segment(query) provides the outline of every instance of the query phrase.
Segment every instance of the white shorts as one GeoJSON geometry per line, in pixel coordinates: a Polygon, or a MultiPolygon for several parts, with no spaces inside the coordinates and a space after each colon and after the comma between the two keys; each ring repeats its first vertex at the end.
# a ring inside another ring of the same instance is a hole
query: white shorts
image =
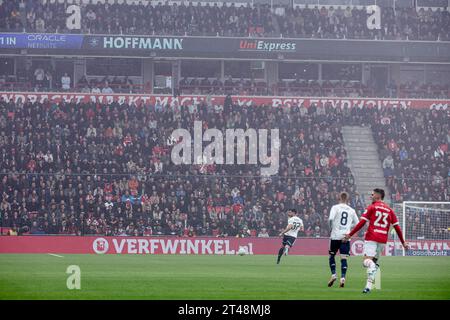
{"type": "Polygon", "coordinates": [[[364,249],[363,253],[365,256],[374,257],[378,259],[385,247],[385,244],[376,242],[374,241],[364,241],[364,249]]]}

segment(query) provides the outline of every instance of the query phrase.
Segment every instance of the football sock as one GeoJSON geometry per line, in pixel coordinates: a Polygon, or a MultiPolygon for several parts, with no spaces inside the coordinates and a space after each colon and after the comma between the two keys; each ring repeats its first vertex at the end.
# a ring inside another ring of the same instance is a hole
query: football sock
{"type": "Polygon", "coordinates": [[[277,261],[279,262],[284,252],[284,247],[280,248],[278,253],[278,257],[277,261]]]}
{"type": "Polygon", "coordinates": [[[372,281],[368,279],[366,283],[366,288],[370,289],[371,291],[372,287],[373,282],[372,281]]]}
{"type": "Polygon", "coordinates": [[[336,270],[335,255],[330,255],[329,258],[329,263],[332,275],[335,275],[336,274],[336,270]]]}
{"type": "Polygon", "coordinates": [[[347,259],[341,259],[341,278],[345,278],[348,266],[347,263],[347,259]]]}
{"type": "Polygon", "coordinates": [[[366,259],[363,263],[365,268],[367,268],[367,279],[366,288],[372,289],[372,286],[375,280],[375,275],[378,269],[375,263],[370,259],[366,259]]]}

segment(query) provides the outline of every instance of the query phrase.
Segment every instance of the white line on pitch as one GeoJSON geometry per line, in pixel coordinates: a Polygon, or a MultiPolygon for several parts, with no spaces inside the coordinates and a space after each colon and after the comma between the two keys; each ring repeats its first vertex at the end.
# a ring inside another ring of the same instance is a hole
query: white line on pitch
{"type": "Polygon", "coordinates": [[[49,255],[61,258],[63,258],[63,256],[55,254],[48,253],[49,255]]]}

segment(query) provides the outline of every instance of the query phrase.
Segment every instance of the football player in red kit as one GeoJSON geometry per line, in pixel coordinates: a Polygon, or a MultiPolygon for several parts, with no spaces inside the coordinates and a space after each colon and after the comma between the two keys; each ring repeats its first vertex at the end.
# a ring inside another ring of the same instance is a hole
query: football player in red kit
{"type": "Polygon", "coordinates": [[[392,209],[385,203],[383,201],[385,193],[383,189],[374,189],[372,195],[372,204],[368,206],[366,210],[362,216],[360,221],[349,234],[345,235],[344,239],[348,240],[364,226],[366,222],[370,222],[368,228],[365,234],[364,251],[364,259],[363,264],[367,269],[367,282],[363,293],[369,293],[372,288],[378,268],[377,262],[384,247],[387,242],[390,226],[393,226],[403,246],[406,250],[409,249],[409,244],[405,242],[397,217],[392,209]]]}

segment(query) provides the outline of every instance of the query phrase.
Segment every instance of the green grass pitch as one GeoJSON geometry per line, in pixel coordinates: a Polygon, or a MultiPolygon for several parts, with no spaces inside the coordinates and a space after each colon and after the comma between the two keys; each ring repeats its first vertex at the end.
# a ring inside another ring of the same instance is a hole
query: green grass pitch
{"type": "MultiPolygon", "coordinates": [[[[275,265],[276,256],[206,256],[162,255],[67,255],[63,254],[61,258],[45,254],[1,254],[0,259],[0,300],[11,299],[192,299],[260,299],[264,300],[283,299],[308,300],[351,299],[450,299],[450,257],[382,257],[380,261],[382,273],[381,290],[375,290],[367,296],[361,293],[365,283],[365,270],[362,266],[362,257],[350,257],[346,288],[339,288],[336,282],[333,288],[326,287],[330,276],[327,256],[284,256],[280,265],[275,265]],[[78,265],[81,270],[81,290],[67,290],[66,282],[69,275],[65,271],[69,265],[78,265]]],[[[336,270],[340,270],[339,258],[336,270]]]]}

